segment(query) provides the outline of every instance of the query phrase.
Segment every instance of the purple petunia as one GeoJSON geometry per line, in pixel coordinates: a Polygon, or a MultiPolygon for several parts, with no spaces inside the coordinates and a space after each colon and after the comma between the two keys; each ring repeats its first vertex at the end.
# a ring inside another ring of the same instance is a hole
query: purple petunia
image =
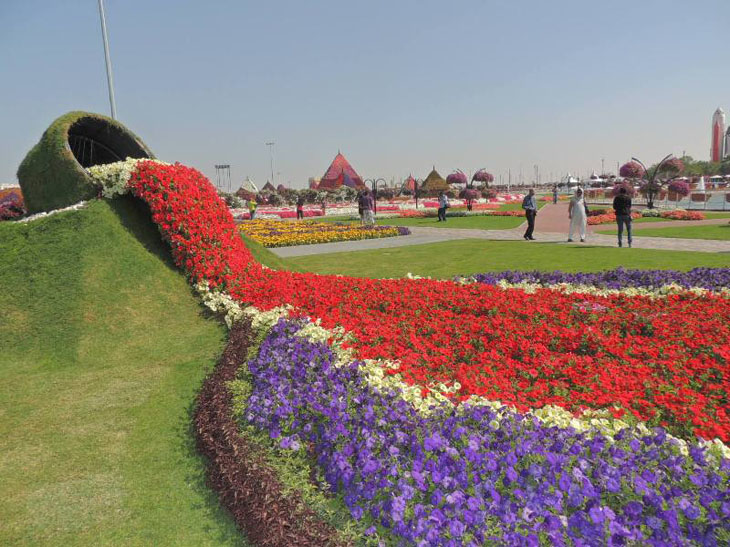
{"type": "Polygon", "coordinates": [[[587,285],[608,289],[622,289],[631,287],[640,288],[659,288],[666,285],[675,284],[685,288],[697,287],[715,291],[730,287],[730,268],[697,268],[684,272],[673,270],[647,270],[616,268],[617,269],[588,273],[573,273],[558,271],[547,272],[537,271],[514,271],[490,272],[471,275],[477,282],[494,285],[503,280],[512,283],[530,282],[545,286],[564,283],[587,285]]]}
{"type": "Polygon", "coordinates": [[[336,367],[336,357],[326,344],[313,342],[296,335],[302,320],[280,320],[261,344],[258,355],[247,363],[253,387],[245,414],[247,422],[271,434],[283,448],[306,447],[313,464],[319,467],[331,489],[341,494],[354,519],[362,520],[370,533],[391,533],[395,543],[423,545],[503,544],[537,545],[541,542],[556,545],[650,544],[659,545],[698,543],[717,544],[730,533],[730,461],[712,468],[700,446],[691,445],[689,456],[683,456],[660,428],[645,437],[625,429],[612,440],[552,426],[509,412],[501,416],[489,407],[443,404],[424,416],[397,393],[370,387],[357,364],[336,367]],[[499,428],[489,427],[497,419],[499,428]]]}

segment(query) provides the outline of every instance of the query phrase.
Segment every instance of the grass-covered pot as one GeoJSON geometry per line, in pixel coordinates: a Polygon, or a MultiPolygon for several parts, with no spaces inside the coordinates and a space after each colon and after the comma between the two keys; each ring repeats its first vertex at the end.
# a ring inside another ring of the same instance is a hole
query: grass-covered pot
{"type": "Polygon", "coordinates": [[[97,187],[85,171],[87,167],[123,160],[127,158],[154,158],[152,152],[139,138],[122,124],[103,115],[79,111],[74,111],[57,118],[43,134],[40,140],[25,157],[17,173],[28,211],[34,213],[64,207],[96,195],[97,187]]]}

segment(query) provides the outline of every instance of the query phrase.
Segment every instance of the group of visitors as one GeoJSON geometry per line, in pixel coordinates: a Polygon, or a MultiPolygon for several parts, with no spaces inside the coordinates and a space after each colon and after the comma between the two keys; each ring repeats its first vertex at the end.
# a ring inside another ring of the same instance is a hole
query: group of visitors
{"type": "MultiPolygon", "coordinates": [[[[568,209],[569,225],[568,242],[573,242],[573,235],[577,232],[580,238],[580,242],[585,242],[587,225],[587,219],[589,210],[585,199],[583,190],[579,186],[571,198],[568,209]]],[[[631,214],[632,200],[623,186],[613,201],[613,208],[615,212],[618,229],[618,246],[623,247],[623,231],[626,227],[628,246],[632,247],[632,221],[631,214]]],[[[538,208],[534,189],[530,189],[528,193],[524,198],[522,204],[527,222],[527,228],[523,236],[525,240],[535,240],[533,235],[538,208]]],[[[557,203],[557,186],[553,190],[553,203],[557,203]]]]}
{"type": "Polygon", "coordinates": [[[373,226],[375,222],[374,217],[374,203],[373,198],[369,191],[366,189],[358,192],[358,211],[361,221],[361,225],[368,226],[373,226]]]}

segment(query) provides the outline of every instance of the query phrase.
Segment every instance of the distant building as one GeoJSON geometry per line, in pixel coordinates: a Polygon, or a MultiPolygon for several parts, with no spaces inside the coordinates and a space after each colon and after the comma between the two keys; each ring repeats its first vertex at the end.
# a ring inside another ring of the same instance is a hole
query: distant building
{"type": "Polygon", "coordinates": [[[725,135],[724,152],[724,156],[725,158],[730,157],[730,127],[728,127],[725,135]]]}
{"type": "Polygon", "coordinates": [[[726,140],[725,115],[722,108],[718,107],[713,116],[712,121],[711,147],[710,156],[711,162],[720,162],[725,156],[726,140]]]}

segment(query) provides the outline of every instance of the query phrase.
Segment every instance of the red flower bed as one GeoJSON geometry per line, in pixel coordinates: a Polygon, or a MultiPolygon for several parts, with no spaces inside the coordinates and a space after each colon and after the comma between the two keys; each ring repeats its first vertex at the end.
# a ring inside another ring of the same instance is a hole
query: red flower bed
{"type": "Polygon", "coordinates": [[[378,280],[264,270],[253,258],[237,234],[229,212],[205,177],[196,170],[177,165],[165,166],[144,162],[129,182],[135,194],[148,202],[165,239],[171,243],[174,259],[194,281],[206,279],[224,288],[241,301],[265,309],[289,303],[301,314],[321,319],[324,327],[344,326],[353,336],[352,344],[360,358],[399,359],[399,372],[406,381],[420,385],[458,381],[462,386],[456,396],[462,400],[476,394],[517,406],[521,410],[553,404],[570,409],[622,407],[641,419],[666,426],[677,432],[730,441],[730,417],[728,413],[728,383],[730,300],[713,296],[677,295],[657,300],[622,296],[605,297],[568,295],[545,289],[532,294],[479,284],[465,285],[429,280],[378,280]]]}
{"type": "MultiPolygon", "coordinates": [[[[587,225],[596,225],[603,224],[612,223],[616,222],[616,217],[615,212],[611,210],[611,211],[601,214],[593,215],[589,215],[587,219],[587,225]]],[[[631,215],[632,219],[641,218],[641,214],[637,212],[632,212],[631,215]]]]}
{"type": "Polygon", "coordinates": [[[666,218],[672,220],[703,220],[707,217],[703,213],[695,211],[675,210],[671,211],[664,211],[660,213],[662,218],[666,218]]]}

